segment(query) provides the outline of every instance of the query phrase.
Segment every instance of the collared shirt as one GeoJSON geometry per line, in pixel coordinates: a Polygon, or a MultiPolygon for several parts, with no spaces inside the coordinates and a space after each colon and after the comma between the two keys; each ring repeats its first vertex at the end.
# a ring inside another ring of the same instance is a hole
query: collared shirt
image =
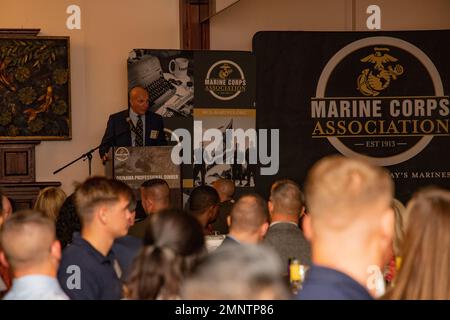
{"type": "Polygon", "coordinates": [[[236,243],[239,244],[241,244],[241,242],[234,237],[228,234],[226,237],[230,239],[236,243]]]}
{"type": "MultiPolygon", "coordinates": [[[[138,114],[134,112],[132,108],[131,107],[129,111],[130,118],[133,123],[136,128],[137,126],[138,116],[139,116],[138,114]]],[[[145,115],[142,115],[141,118],[143,125],[143,143],[145,146],[145,139],[146,135],[145,128],[146,128],[145,123],[145,115]]],[[[135,145],[136,134],[132,131],[131,132],[132,146],[136,146],[135,145]]]]}
{"type": "Polygon", "coordinates": [[[117,266],[118,264],[111,249],[107,256],[105,257],[78,233],[74,233],[72,244],[67,247],[63,252],[58,274],[58,279],[61,286],[64,291],[71,299],[82,300],[117,300],[122,298],[122,288],[118,273],[117,266]]]}
{"type": "Polygon", "coordinates": [[[276,222],[272,222],[270,225],[270,227],[278,224],[284,223],[291,224],[297,227],[298,227],[298,224],[294,222],[288,221],[274,221],[276,222]]]}
{"type": "Polygon", "coordinates": [[[373,300],[372,296],[369,293],[362,285],[347,275],[337,270],[316,265],[312,265],[310,269],[307,271],[303,287],[298,295],[298,299],[303,300],[373,300]]]}
{"type": "Polygon", "coordinates": [[[13,284],[9,292],[5,296],[2,300],[69,300],[68,296],[64,293],[59,284],[57,279],[49,276],[39,275],[28,275],[13,280],[13,284]]]}
{"type": "Polygon", "coordinates": [[[238,240],[228,234],[222,242],[216,249],[217,251],[228,250],[237,246],[239,246],[242,244],[238,240]]]}

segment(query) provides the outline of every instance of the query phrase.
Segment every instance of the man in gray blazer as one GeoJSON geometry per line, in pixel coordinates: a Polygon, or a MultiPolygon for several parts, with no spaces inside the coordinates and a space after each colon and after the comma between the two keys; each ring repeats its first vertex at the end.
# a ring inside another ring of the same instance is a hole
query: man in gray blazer
{"type": "Polygon", "coordinates": [[[298,226],[300,217],[305,211],[303,200],[303,196],[298,185],[294,182],[290,180],[281,180],[275,182],[271,188],[270,198],[268,204],[269,211],[271,218],[271,223],[265,238],[264,243],[274,248],[279,255],[283,264],[286,273],[288,269],[288,260],[292,257],[299,259],[300,263],[306,265],[311,265],[311,251],[309,242],[305,238],[302,232],[298,226]]]}

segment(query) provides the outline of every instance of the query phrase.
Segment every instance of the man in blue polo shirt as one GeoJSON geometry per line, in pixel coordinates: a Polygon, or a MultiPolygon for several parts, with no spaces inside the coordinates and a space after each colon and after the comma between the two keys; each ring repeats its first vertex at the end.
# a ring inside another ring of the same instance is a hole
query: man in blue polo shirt
{"type": "Polygon", "coordinates": [[[309,172],[305,186],[307,207],[310,213],[306,218],[303,225],[306,237],[311,240],[313,264],[307,274],[298,298],[303,299],[317,299],[350,300],[371,299],[382,294],[384,288],[381,273],[373,270],[381,270],[388,260],[394,229],[394,214],[391,206],[393,195],[393,181],[385,169],[373,166],[361,160],[346,158],[338,155],[321,159],[309,172]]]}
{"type": "Polygon", "coordinates": [[[87,180],[76,189],[74,201],[82,224],[81,234],[75,234],[72,244],[64,250],[58,274],[58,279],[62,288],[71,299],[86,299],[93,300],[102,299],[113,300],[122,298],[122,288],[120,280],[122,273],[121,267],[112,250],[114,240],[127,235],[132,208],[130,208],[130,191],[123,183],[101,177],[94,177],[87,180]]]}

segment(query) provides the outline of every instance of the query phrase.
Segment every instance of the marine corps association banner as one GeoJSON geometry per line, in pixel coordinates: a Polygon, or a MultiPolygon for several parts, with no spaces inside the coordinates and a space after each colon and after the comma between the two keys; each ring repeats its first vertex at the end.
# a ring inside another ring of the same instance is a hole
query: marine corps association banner
{"type": "Polygon", "coordinates": [[[340,153],[346,156],[363,156],[373,163],[389,169],[396,184],[396,196],[405,202],[420,187],[428,185],[450,186],[449,94],[450,89],[450,30],[437,31],[391,32],[261,32],[256,34],[253,41],[257,70],[257,128],[280,129],[280,170],[277,177],[261,176],[257,182],[257,189],[265,194],[274,178],[289,177],[303,184],[307,172],[314,162],[327,155],[340,153]]]}
{"type": "MultiPolygon", "coordinates": [[[[202,138],[205,130],[218,129],[225,138],[226,130],[249,129],[254,129],[256,113],[255,106],[255,61],[251,52],[237,51],[198,51],[154,49],[134,49],[129,53],[127,64],[129,89],[138,85],[146,88],[149,94],[149,106],[150,110],[164,117],[164,122],[167,140],[170,141],[172,136],[176,136],[175,131],[179,129],[186,129],[192,138],[192,159],[191,163],[183,162],[181,170],[184,191],[188,193],[191,188],[204,184],[209,184],[220,178],[232,179],[240,190],[253,187],[255,183],[255,170],[246,163],[206,163],[202,152],[212,141],[203,139],[198,147],[194,144],[196,133],[202,138]],[[200,128],[200,132],[195,132],[195,128],[200,128]],[[197,159],[196,154],[202,155],[197,159]]],[[[218,156],[226,154],[226,145],[224,140],[223,149],[218,156]]],[[[178,143],[171,140],[170,145],[178,143]]]]}

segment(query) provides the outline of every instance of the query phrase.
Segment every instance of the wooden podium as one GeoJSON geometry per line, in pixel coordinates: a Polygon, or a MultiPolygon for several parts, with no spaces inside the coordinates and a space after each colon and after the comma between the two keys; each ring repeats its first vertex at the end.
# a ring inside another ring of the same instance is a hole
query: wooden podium
{"type": "Polygon", "coordinates": [[[122,181],[131,187],[135,192],[139,200],[140,198],[139,188],[144,181],[157,178],[164,179],[168,184],[171,190],[171,203],[182,205],[182,183],[181,166],[173,163],[171,159],[172,146],[148,146],[146,147],[115,147],[111,148],[108,157],[109,161],[106,164],[105,168],[107,177],[116,179],[122,181]]]}

